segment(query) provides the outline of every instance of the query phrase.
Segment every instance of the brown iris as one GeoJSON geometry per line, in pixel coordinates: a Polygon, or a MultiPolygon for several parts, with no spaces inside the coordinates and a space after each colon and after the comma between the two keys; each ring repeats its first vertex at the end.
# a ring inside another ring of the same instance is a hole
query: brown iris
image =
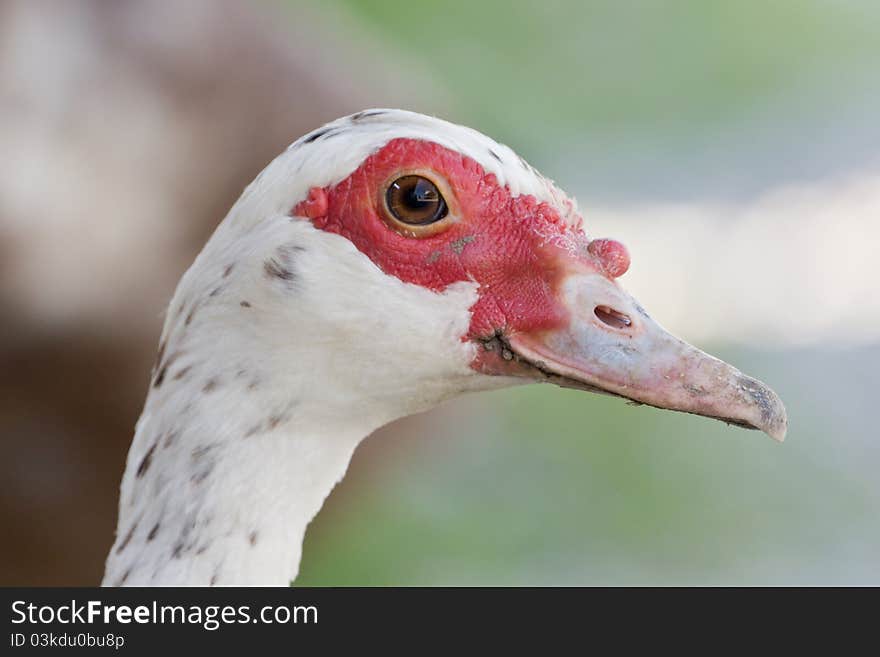
{"type": "Polygon", "coordinates": [[[404,224],[411,226],[424,226],[435,223],[448,215],[448,209],[447,204],[437,186],[429,179],[419,175],[405,175],[395,180],[388,186],[385,196],[385,203],[388,211],[392,218],[404,224]]]}

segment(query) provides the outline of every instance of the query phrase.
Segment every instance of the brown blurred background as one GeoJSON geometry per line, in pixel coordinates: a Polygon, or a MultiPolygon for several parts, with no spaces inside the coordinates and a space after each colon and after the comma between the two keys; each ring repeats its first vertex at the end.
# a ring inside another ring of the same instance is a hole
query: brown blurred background
{"type": "Polygon", "coordinates": [[[0,433],[6,454],[0,467],[0,522],[10,530],[0,555],[0,582],[7,584],[92,584],[98,582],[115,526],[116,494],[134,424],[141,410],[164,307],[182,273],[247,183],[296,137],[329,120],[380,102],[406,104],[406,93],[390,91],[387,76],[403,73],[364,46],[358,49],[318,11],[228,0],[108,2],[62,2],[19,0],[0,4],[0,141],[3,145],[0,190],[0,433]]]}
{"type": "Polygon", "coordinates": [[[0,6],[0,433],[5,456],[0,465],[0,584],[96,584],[113,537],[119,479],[143,398],[167,299],[181,274],[247,183],[293,139],[326,121],[367,107],[400,106],[467,122],[509,143],[579,197],[592,233],[623,237],[636,256],[626,284],[672,328],[780,387],[793,419],[790,444],[781,451],[715,424],[558,393],[516,391],[467,400],[385,429],[358,450],[349,475],[309,532],[303,566],[303,583],[827,583],[880,581],[876,430],[870,409],[876,400],[880,307],[875,246],[880,235],[880,146],[877,73],[880,54],[869,3],[778,3],[772,13],[759,2],[712,10],[700,2],[645,3],[563,2],[510,10],[505,3],[242,2],[235,0],[141,0],[133,2],[5,0],[0,6]],[[827,268],[827,252],[842,260],[827,268]]]}

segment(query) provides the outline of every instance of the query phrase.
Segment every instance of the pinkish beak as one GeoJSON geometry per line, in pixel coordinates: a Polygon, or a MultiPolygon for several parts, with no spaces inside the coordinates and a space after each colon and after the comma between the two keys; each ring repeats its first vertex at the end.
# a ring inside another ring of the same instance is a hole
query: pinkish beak
{"type": "Polygon", "coordinates": [[[520,364],[531,366],[560,385],[616,395],[655,407],[706,416],[751,429],[759,429],[781,443],[787,430],[786,410],[777,394],[762,382],[745,375],[732,366],[699,350],[667,332],[646,313],[636,301],[612,280],[598,273],[576,272],[567,276],[559,289],[560,302],[567,308],[570,320],[566,327],[535,333],[512,333],[505,338],[520,364]]]}

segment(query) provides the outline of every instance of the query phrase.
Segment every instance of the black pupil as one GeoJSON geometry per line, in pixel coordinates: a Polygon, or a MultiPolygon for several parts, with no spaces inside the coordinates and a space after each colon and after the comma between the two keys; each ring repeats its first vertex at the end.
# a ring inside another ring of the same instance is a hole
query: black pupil
{"type": "Polygon", "coordinates": [[[388,187],[386,200],[389,210],[396,219],[405,223],[422,225],[435,222],[447,215],[447,208],[444,200],[436,186],[429,180],[420,176],[410,175],[398,179],[388,187]]]}

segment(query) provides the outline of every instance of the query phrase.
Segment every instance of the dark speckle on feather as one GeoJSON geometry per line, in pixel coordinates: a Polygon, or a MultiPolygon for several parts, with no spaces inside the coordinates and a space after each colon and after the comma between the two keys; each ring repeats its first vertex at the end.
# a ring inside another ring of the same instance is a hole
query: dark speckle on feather
{"type": "Polygon", "coordinates": [[[503,162],[501,158],[494,150],[490,148],[489,153],[493,158],[499,162],[503,162]]]}
{"type": "Polygon", "coordinates": [[[177,371],[173,377],[173,379],[178,381],[182,379],[189,373],[192,368],[192,365],[187,365],[189,366],[184,367],[177,371]]]}
{"type": "Polygon", "coordinates": [[[240,306],[244,308],[250,308],[252,307],[250,303],[248,301],[244,301],[244,300],[240,302],[240,306]]]}
{"type": "Polygon", "coordinates": [[[304,138],[302,142],[304,144],[312,143],[320,139],[326,140],[340,133],[342,131],[338,128],[332,128],[326,127],[315,131],[304,138]]]}
{"type": "Polygon", "coordinates": [[[150,466],[153,454],[158,444],[158,438],[148,450],[142,459],[137,469],[136,473],[136,477],[140,478],[144,475],[150,466]]]}
{"type": "Polygon", "coordinates": [[[132,568],[128,568],[124,573],[120,579],[114,584],[114,586],[119,587],[123,585],[127,580],[131,572],[132,568]]]}
{"type": "Polygon", "coordinates": [[[192,472],[190,479],[191,483],[196,485],[200,484],[210,476],[214,469],[217,463],[216,457],[209,455],[217,445],[203,445],[193,449],[191,454],[192,466],[191,464],[192,472]]]}
{"type": "Polygon", "coordinates": [[[160,527],[160,524],[161,523],[157,522],[150,531],[147,537],[147,541],[152,541],[155,537],[157,534],[160,527]]]}
{"type": "Polygon", "coordinates": [[[223,274],[223,278],[227,278],[231,273],[234,267],[234,263],[227,265],[227,266],[224,270],[223,274]]]}
{"type": "Polygon", "coordinates": [[[138,525],[137,520],[131,527],[125,536],[123,540],[119,545],[116,550],[117,554],[122,552],[125,548],[130,542],[135,532],[138,525]]]}
{"type": "Polygon", "coordinates": [[[251,546],[255,546],[257,544],[258,538],[258,532],[256,531],[252,531],[249,535],[249,542],[251,546]]]}
{"type": "Polygon", "coordinates": [[[197,472],[191,475],[190,479],[191,483],[196,485],[200,484],[207,479],[210,475],[213,469],[213,464],[210,464],[209,467],[203,468],[197,472]]]}
{"type": "Polygon", "coordinates": [[[194,448],[191,453],[191,457],[195,462],[201,459],[212,451],[214,447],[213,445],[201,445],[201,446],[194,448]]]}
{"type": "Polygon", "coordinates": [[[166,448],[171,446],[176,440],[179,434],[179,430],[173,429],[166,433],[165,438],[163,445],[166,448]]]}
{"type": "Polygon", "coordinates": [[[160,364],[159,369],[154,381],[153,385],[154,389],[160,387],[164,381],[167,373],[168,367],[179,357],[179,353],[175,352],[167,357],[167,358],[164,362],[160,364]]]}
{"type": "Polygon", "coordinates": [[[212,377],[213,378],[208,379],[202,388],[202,392],[207,394],[217,389],[219,383],[217,379],[212,377]]]}

